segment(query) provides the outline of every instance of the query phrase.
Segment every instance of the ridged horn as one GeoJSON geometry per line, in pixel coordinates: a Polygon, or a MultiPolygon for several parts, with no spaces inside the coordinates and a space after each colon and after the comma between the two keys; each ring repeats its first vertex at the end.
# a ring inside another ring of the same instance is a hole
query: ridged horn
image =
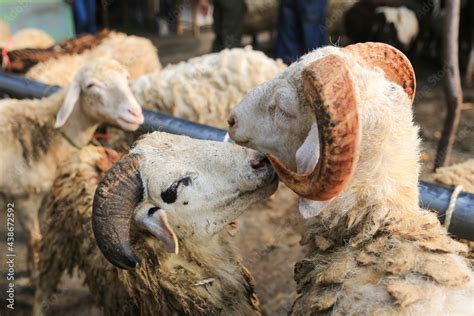
{"type": "Polygon", "coordinates": [[[114,165],[108,170],[99,184],[96,190],[93,203],[92,225],[96,241],[99,247],[106,259],[116,266],[122,268],[135,268],[138,263],[138,259],[133,252],[130,245],[130,226],[133,212],[137,206],[143,199],[143,185],[139,171],[139,155],[135,154],[129,154],[114,165]]]}
{"type": "Polygon", "coordinates": [[[308,102],[314,107],[318,124],[320,147],[320,158],[314,170],[308,174],[299,174],[287,168],[279,159],[272,155],[268,155],[269,160],[282,181],[291,189],[302,197],[313,200],[325,201],[334,197],[343,189],[350,179],[359,155],[359,126],[356,97],[353,87],[353,82],[347,62],[342,57],[335,55],[329,55],[314,62],[305,68],[302,74],[304,85],[304,94],[308,102]]]}
{"type": "Polygon", "coordinates": [[[345,52],[348,52],[365,64],[371,67],[378,67],[383,70],[387,79],[403,87],[403,88],[413,102],[416,90],[416,79],[414,70],[411,63],[408,59],[402,52],[390,45],[383,43],[371,42],[350,45],[341,49],[345,52]]]}

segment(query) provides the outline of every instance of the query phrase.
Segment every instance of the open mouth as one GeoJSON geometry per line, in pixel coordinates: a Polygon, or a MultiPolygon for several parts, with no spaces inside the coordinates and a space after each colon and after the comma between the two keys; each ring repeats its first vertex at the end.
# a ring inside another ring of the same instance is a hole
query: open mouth
{"type": "MultiPolygon", "coordinates": [[[[276,172],[272,171],[272,175],[270,179],[265,179],[257,188],[252,190],[240,192],[238,195],[240,197],[245,195],[249,195],[254,194],[260,192],[264,192],[269,191],[276,190],[279,180],[278,176],[276,172]]],[[[272,191],[271,193],[269,194],[273,193],[272,191]]]]}

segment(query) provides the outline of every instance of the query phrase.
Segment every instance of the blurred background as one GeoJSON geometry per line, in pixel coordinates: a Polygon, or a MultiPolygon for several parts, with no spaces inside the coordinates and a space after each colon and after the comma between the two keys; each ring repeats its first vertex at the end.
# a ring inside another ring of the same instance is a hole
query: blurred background
{"type": "MultiPolygon", "coordinates": [[[[439,0],[180,0],[70,0],[0,0],[0,33],[1,63],[4,72],[24,75],[34,66],[56,56],[57,52],[79,54],[90,49],[89,45],[79,48],[85,41],[100,41],[106,29],[146,38],[157,48],[159,59],[163,69],[194,57],[231,48],[251,46],[272,59],[280,59],[286,64],[290,64],[309,51],[325,45],[344,46],[355,42],[378,41],[388,43],[403,51],[413,63],[417,77],[417,91],[413,107],[423,144],[421,158],[423,165],[422,178],[431,180],[435,168],[468,161],[474,155],[474,93],[473,80],[474,58],[474,1],[462,0],[454,18],[460,21],[455,25],[458,36],[448,32],[453,16],[447,9],[447,1],[439,0]],[[453,55],[458,62],[458,91],[452,92],[446,84],[453,55]],[[453,92],[457,101],[453,102],[453,92]]],[[[240,220],[241,233],[236,238],[242,254],[257,282],[257,290],[266,313],[270,315],[285,315],[294,297],[293,264],[304,253],[298,244],[302,223],[296,212],[296,198],[284,188],[273,199],[252,207],[240,220]]],[[[65,276],[58,293],[50,304],[51,315],[91,315],[100,314],[82,281],[82,275],[73,272],[72,276],[65,276]]],[[[32,301],[32,289],[26,284],[18,290],[16,315],[29,315],[32,301]]],[[[20,248],[19,257],[25,256],[25,249],[20,248]]],[[[5,232],[2,224],[0,231],[2,237],[5,232]]],[[[26,268],[20,265],[17,269],[21,271],[26,268]]],[[[223,120],[219,127],[226,127],[223,120]]],[[[19,243],[23,242],[19,231],[19,243]]],[[[5,251],[2,243],[0,250],[5,251]]]]}

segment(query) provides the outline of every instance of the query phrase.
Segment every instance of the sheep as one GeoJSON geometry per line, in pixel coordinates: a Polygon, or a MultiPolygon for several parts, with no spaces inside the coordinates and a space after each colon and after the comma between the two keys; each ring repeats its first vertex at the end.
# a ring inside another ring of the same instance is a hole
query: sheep
{"type": "Polygon", "coordinates": [[[330,0],[328,3],[327,15],[326,20],[326,24],[327,32],[332,39],[339,42],[341,35],[345,35],[344,28],[344,16],[347,11],[358,1],[356,0],[330,0]]]}
{"type": "Polygon", "coordinates": [[[278,0],[245,0],[246,12],[244,20],[243,30],[244,34],[248,34],[252,36],[252,41],[255,46],[257,43],[257,35],[259,32],[267,30],[272,31],[276,29],[278,14],[278,0]]]}
{"type": "Polygon", "coordinates": [[[387,314],[416,315],[473,315],[474,274],[463,255],[467,250],[466,246],[450,238],[434,214],[418,207],[419,146],[418,129],[414,124],[411,106],[415,91],[415,75],[409,60],[397,49],[383,43],[364,43],[344,47],[325,47],[307,54],[276,78],[252,90],[233,111],[229,119],[231,137],[238,143],[269,153],[268,157],[280,179],[302,198],[299,211],[307,218],[307,230],[301,242],[310,246],[306,257],[295,265],[295,278],[299,295],[292,307],[292,315],[324,314],[347,315],[387,314]]]}
{"type": "Polygon", "coordinates": [[[36,49],[29,48],[12,50],[7,50],[5,55],[1,56],[5,71],[14,72],[23,74],[38,63],[45,62],[49,59],[56,58],[66,55],[80,54],[97,46],[106,38],[111,34],[110,30],[105,29],[95,35],[85,34],[79,36],[75,38],[63,40],[58,42],[53,45],[46,48],[36,49]]]}
{"type": "Polygon", "coordinates": [[[415,11],[405,6],[390,7],[388,6],[382,6],[369,2],[357,2],[346,12],[345,19],[345,28],[347,36],[354,42],[375,41],[382,41],[392,45],[404,51],[409,51],[412,47],[419,31],[419,24],[415,11]]]}
{"type": "Polygon", "coordinates": [[[157,50],[148,39],[135,36],[127,36],[126,34],[115,32],[111,32],[96,46],[80,54],[60,56],[37,64],[28,70],[25,77],[38,81],[52,85],[66,86],[71,82],[79,68],[92,58],[106,57],[114,59],[124,66],[128,71],[132,80],[136,79],[140,76],[160,69],[161,65],[158,58],[157,50]]]}
{"type": "Polygon", "coordinates": [[[85,282],[106,315],[219,315],[249,315],[260,314],[258,300],[255,294],[251,276],[236,253],[226,227],[252,203],[267,197],[277,189],[277,178],[264,155],[251,150],[225,143],[194,140],[187,137],[156,132],[142,137],[132,151],[103,175],[101,171],[107,169],[117,158],[117,154],[103,148],[85,147],[76,161],[65,165],[55,183],[45,204],[47,221],[45,225],[40,264],[40,290],[35,298],[35,307],[47,302],[65,270],[71,271],[76,267],[85,274],[85,282]]]}
{"type": "Polygon", "coordinates": [[[50,46],[54,45],[54,40],[49,34],[42,30],[33,28],[24,28],[16,32],[15,32],[11,39],[8,37],[4,39],[0,39],[0,47],[4,47],[10,50],[15,50],[27,48],[37,48],[41,49],[50,47],[50,46]]]}
{"type": "Polygon", "coordinates": [[[0,172],[3,176],[0,180],[0,195],[14,203],[18,212],[17,217],[25,231],[29,253],[28,264],[34,281],[41,237],[38,219],[38,211],[43,197],[48,193],[55,178],[58,164],[68,157],[75,154],[91,140],[95,130],[100,123],[105,122],[117,125],[126,130],[136,130],[143,121],[142,110],[134,98],[129,88],[127,79],[128,73],[117,61],[101,58],[88,62],[77,74],[70,86],[47,98],[32,100],[5,99],[0,101],[0,162],[0,172]]]}
{"type": "Polygon", "coordinates": [[[408,50],[414,42],[418,34],[419,30],[418,20],[415,12],[411,10],[404,6],[396,8],[390,7],[385,7],[377,7],[375,11],[376,14],[380,14],[384,17],[386,22],[388,25],[393,24],[395,30],[397,38],[401,45],[402,49],[408,50]]]}
{"type": "Polygon", "coordinates": [[[274,77],[287,67],[279,60],[275,61],[265,56],[262,52],[255,51],[249,46],[243,49],[237,48],[224,50],[218,53],[209,54],[199,57],[192,58],[186,62],[170,65],[159,71],[141,77],[132,83],[132,90],[139,103],[146,109],[157,110],[182,118],[218,127],[225,127],[225,119],[234,105],[252,88],[261,83],[274,77]]]}

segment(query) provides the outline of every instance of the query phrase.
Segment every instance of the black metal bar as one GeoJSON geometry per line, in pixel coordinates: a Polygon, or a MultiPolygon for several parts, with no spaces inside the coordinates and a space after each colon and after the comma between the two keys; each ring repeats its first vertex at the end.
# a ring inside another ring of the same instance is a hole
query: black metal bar
{"type": "MultiPolygon", "coordinates": [[[[186,135],[194,138],[207,140],[222,141],[226,136],[225,130],[212,127],[205,125],[192,122],[161,113],[144,110],[145,122],[139,129],[139,133],[143,133],[152,132],[157,130],[175,134],[186,135]]],[[[49,86],[41,83],[26,79],[20,76],[0,72],[0,93],[5,93],[13,97],[20,98],[38,98],[50,95],[61,89],[56,86],[49,86]]],[[[455,210],[452,216],[449,232],[459,237],[470,240],[474,240],[474,194],[465,193],[463,192],[458,197],[455,210]]],[[[421,181],[419,185],[420,195],[420,206],[438,212],[440,221],[444,222],[445,216],[445,212],[448,206],[453,190],[451,189],[427,182],[421,181]]]]}
{"type": "Polygon", "coordinates": [[[144,110],[145,121],[139,129],[138,133],[144,133],[156,131],[163,131],[174,134],[183,135],[198,139],[219,141],[223,141],[225,138],[227,133],[225,130],[181,119],[165,114],[148,110],[144,110]]]}
{"type": "Polygon", "coordinates": [[[22,76],[4,72],[0,70],[0,94],[6,94],[10,96],[10,97],[22,99],[29,98],[40,98],[48,96],[55,93],[62,88],[58,86],[51,86],[35,81],[27,79],[22,76]]]}
{"type": "MultiPolygon", "coordinates": [[[[455,211],[453,212],[449,228],[449,232],[463,239],[474,240],[474,194],[462,192],[457,198],[455,211]]],[[[420,199],[420,205],[422,208],[434,210],[439,214],[438,217],[443,224],[446,215],[445,213],[448,207],[453,190],[453,189],[437,185],[424,181],[420,181],[419,185],[420,199]]]]}
{"type": "MultiPolygon", "coordinates": [[[[192,122],[161,113],[152,111],[144,110],[145,122],[137,133],[145,133],[159,130],[170,133],[186,135],[198,139],[220,141],[224,140],[226,134],[225,130],[216,128],[201,124],[192,122]]],[[[27,79],[22,76],[3,72],[0,72],[0,92],[15,98],[40,98],[51,95],[61,89],[59,86],[50,86],[42,83],[27,79]]]]}

